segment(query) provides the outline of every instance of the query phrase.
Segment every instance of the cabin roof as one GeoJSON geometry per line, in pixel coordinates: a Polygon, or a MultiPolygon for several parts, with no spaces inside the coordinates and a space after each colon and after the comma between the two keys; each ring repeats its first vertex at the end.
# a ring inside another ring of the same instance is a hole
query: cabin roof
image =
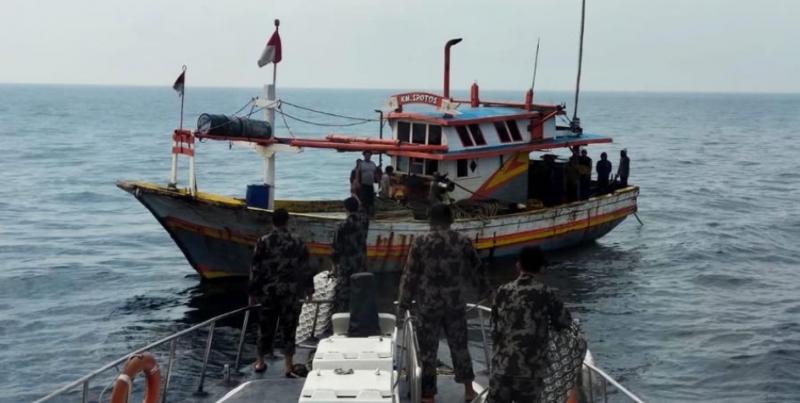
{"type": "Polygon", "coordinates": [[[393,112],[389,114],[388,118],[392,120],[401,120],[418,121],[447,126],[477,123],[489,122],[497,120],[518,119],[527,119],[540,117],[541,113],[537,111],[529,111],[520,108],[496,106],[483,106],[481,107],[465,107],[457,109],[458,114],[450,115],[446,115],[441,110],[437,110],[408,112],[393,112]]]}

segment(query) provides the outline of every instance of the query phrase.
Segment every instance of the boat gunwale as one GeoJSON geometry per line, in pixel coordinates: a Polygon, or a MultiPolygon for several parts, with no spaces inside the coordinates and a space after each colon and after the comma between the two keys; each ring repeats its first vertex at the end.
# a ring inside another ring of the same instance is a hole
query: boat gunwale
{"type": "MultiPolygon", "coordinates": [[[[196,196],[191,196],[187,189],[180,189],[159,185],[155,183],[142,181],[130,181],[120,180],[115,183],[120,188],[135,195],[138,188],[149,192],[168,196],[193,200],[208,204],[242,208],[268,214],[273,212],[273,210],[249,206],[241,199],[218,194],[203,192],[198,192],[196,196]]],[[[545,212],[549,210],[556,212],[560,210],[567,209],[626,194],[633,194],[634,198],[638,196],[639,186],[631,185],[606,194],[595,196],[585,200],[580,200],[554,206],[530,209],[517,212],[493,216],[491,220],[529,216],[545,212]]],[[[322,221],[341,221],[345,218],[332,217],[315,213],[290,212],[289,215],[315,219],[322,221]]],[[[397,223],[404,222],[420,224],[428,224],[427,220],[421,219],[398,219],[394,218],[388,219],[378,218],[371,220],[376,223],[397,223]]],[[[454,220],[454,223],[469,223],[486,220],[482,218],[459,218],[454,220]]],[[[306,200],[279,200],[285,202],[303,202],[306,200]]],[[[554,214],[555,217],[572,213],[554,214]]],[[[328,200],[307,200],[311,201],[330,201],[328,200]]]]}

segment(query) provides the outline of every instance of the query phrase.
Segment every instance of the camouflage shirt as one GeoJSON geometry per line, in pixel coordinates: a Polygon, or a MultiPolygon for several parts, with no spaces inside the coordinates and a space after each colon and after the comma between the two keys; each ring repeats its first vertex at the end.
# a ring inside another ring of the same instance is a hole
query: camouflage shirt
{"type": "Polygon", "coordinates": [[[400,281],[399,300],[401,309],[411,308],[412,301],[416,301],[417,309],[424,312],[440,312],[450,309],[463,309],[465,304],[463,293],[463,281],[469,281],[481,292],[488,290],[487,282],[482,270],[482,262],[471,241],[466,237],[451,229],[439,228],[432,228],[430,232],[414,240],[400,281]]]}
{"type": "Polygon", "coordinates": [[[491,368],[493,374],[532,379],[542,374],[550,328],[563,329],[571,324],[570,314],[554,293],[535,279],[534,275],[523,273],[515,280],[499,287],[494,302],[492,318],[492,338],[494,349],[491,368]]]}
{"type": "Polygon", "coordinates": [[[367,249],[366,242],[369,225],[369,219],[367,215],[360,212],[349,214],[345,221],[339,224],[335,232],[332,247],[331,259],[335,265],[333,274],[338,277],[347,278],[352,274],[362,271],[366,269],[367,249]]]}
{"type": "Polygon", "coordinates": [[[294,236],[286,228],[276,228],[258,240],[254,250],[251,268],[251,277],[248,291],[251,296],[267,299],[288,297],[293,298],[301,296],[309,292],[313,292],[313,272],[308,263],[309,259],[309,253],[303,241],[294,236]]]}

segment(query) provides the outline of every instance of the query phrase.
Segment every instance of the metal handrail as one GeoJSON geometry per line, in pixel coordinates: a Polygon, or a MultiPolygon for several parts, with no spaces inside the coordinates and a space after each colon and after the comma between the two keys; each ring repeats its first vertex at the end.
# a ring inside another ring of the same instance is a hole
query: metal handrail
{"type": "MultiPolygon", "coordinates": [[[[584,361],[582,365],[598,375],[603,379],[604,383],[604,400],[606,400],[607,395],[605,385],[606,383],[610,384],[625,395],[632,401],[638,403],[644,403],[644,401],[622,385],[605,372],[600,369],[594,365],[586,361],[584,361]]],[[[590,388],[594,387],[593,386],[590,380],[590,388]]]]}
{"type": "MultiPolygon", "coordinates": [[[[589,376],[589,402],[594,402],[594,398],[593,394],[594,386],[592,382],[592,373],[597,374],[603,382],[603,401],[607,402],[608,391],[606,385],[609,384],[618,390],[635,403],[644,403],[642,399],[637,396],[618,382],[605,372],[584,359],[582,365],[590,371],[589,376]]],[[[491,308],[478,304],[467,303],[467,312],[474,310],[478,311],[478,316],[480,323],[483,350],[486,358],[487,368],[490,368],[491,363],[489,359],[490,353],[485,330],[485,326],[483,322],[483,312],[489,313],[493,312],[491,308]]],[[[487,387],[483,392],[489,391],[487,387]]]]}
{"type": "MultiPolygon", "coordinates": [[[[239,308],[229,312],[221,314],[149,344],[113,361],[90,373],[76,380],[61,387],[49,394],[35,401],[34,403],[46,402],[81,385],[82,393],[82,402],[88,402],[89,381],[113,367],[117,367],[128,360],[131,355],[139,354],[163,345],[170,342],[169,356],[161,399],[162,403],[166,401],[169,384],[175,356],[175,349],[177,340],[185,335],[193,333],[202,328],[208,327],[209,333],[203,357],[203,368],[200,375],[200,381],[198,387],[198,392],[202,393],[206,370],[213,340],[214,330],[218,321],[231,317],[245,311],[234,367],[238,371],[242,351],[244,344],[244,337],[249,321],[251,310],[262,306],[260,303],[239,308]]],[[[331,300],[305,300],[301,302],[315,304],[318,312],[320,304],[332,303],[331,300]]],[[[316,329],[312,329],[313,336],[316,329]]]]}

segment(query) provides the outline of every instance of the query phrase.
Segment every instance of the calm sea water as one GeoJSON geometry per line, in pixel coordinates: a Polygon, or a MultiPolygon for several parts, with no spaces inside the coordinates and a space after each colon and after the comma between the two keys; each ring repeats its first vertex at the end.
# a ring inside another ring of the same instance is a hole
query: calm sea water
{"type": "MultiPolygon", "coordinates": [[[[596,161],[600,151],[608,151],[616,165],[618,149],[626,147],[632,160],[631,181],[641,186],[640,213],[644,227],[631,218],[595,244],[556,254],[546,280],[558,289],[584,325],[592,350],[601,366],[649,401],[800,401],[800,242],[800,178],[796,172],[800,148],[800,95],[586,93],[582,96],[581,117],[588,131],[613,135],[616,143],[589,149],[596,161]]],[[[28,401],[132,349],[245,302],[240,293],[220,284],[202,284],[158,223],[132,197],[113,186],[116,179],[142,179],[164,183],[169,176],[170,132],[177,123],[177,98],[170,88],[134,88],[0,85],[0,344],[0,402],[28,401]]],[[[353,155],[309,150],[300,155],[279,155],[277,191],[281,198],[343,198],[353,155]]],[[[199,146],[198,181],[200,188],[242,197],[246,184],[260,181],[261,161],[251,150],[210,143],[199,146]]],[[[285,89],[278,95],[291,102],[355,116],[370,117],[392,91],[313,90],[285,89]]],[[[233,113],[259,92],[255,89],[190,89],[187,93],[187,123],[190,127],[200,112],[233,113]]],[[[179,344],[176,384],[191,386],[204,340],[179,344]]],[[[222,352],[212,355],[211,371],[216,371],[235,346],[236,322],[217,330],[222,352]]],[[[325,130],[289,121],[294,136],[321,135],[325,130]]],[[[542,93],[538,99],[558,103],[572,100],[567,93],[542,93]]],[[[377,125],[332,130],[373,135],[377,125]]],[[[286,108],[286,112],[328,123],[331,119],[286,108]]],[[[483,93],[484,97],[521,99],[521,93],[483,93]]]]}

